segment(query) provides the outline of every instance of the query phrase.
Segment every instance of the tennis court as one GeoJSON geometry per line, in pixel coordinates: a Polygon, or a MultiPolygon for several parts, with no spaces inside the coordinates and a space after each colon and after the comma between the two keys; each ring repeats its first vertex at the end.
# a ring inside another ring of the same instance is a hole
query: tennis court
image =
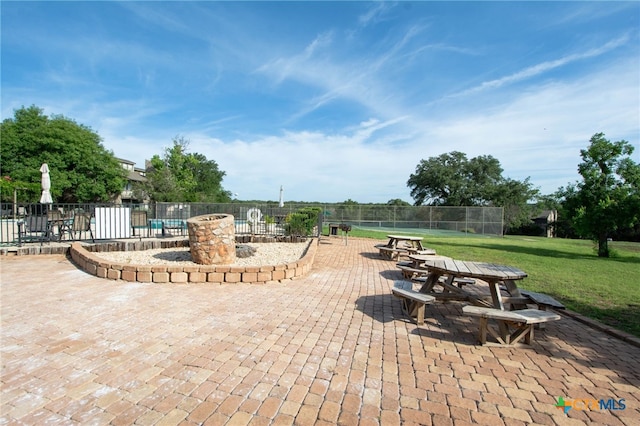
{"type": "Polygon", "coordinates": [[[393,227],[356,225],[352,225],[353,230],[354,229],[369,231],[376,231],[385,232],[391,234],[403,234],[432,236],[445,237],[459,237],[482,238],[488,238],[495,237],[498,235],[484,234],[454,230],[412,227],[393,227]]]}

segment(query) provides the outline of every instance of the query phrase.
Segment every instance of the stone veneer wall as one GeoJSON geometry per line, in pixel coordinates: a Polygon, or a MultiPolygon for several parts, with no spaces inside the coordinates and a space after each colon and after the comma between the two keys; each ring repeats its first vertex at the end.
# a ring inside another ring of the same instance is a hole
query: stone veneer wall
{"type": "Polygon", "coordinates": [[[190,250],[192,257],[194,263],[209,265],[213,264],[217,265],[230,264],[234,263],[236,256],[236,247],[235,235],[234,216],[226,214],[208,214],[189,218],[187,222],[190,250]]]}
{"type": "Polygon", "coordinates": [[[244,283],[261,284],[269,282],[285,280],[303,276],[311,270],[317,247],[317,240],[312,240],[302,258],[295,262],[283,265],[244,267],[240,267],[228,265],[182,265],[171,266],[163,265],[146,265],[124,264],[115,263],[97,256],[94,252],[135,250],[155,248],[188,247],[188,241],[184,240],[155,242],[149,241],[125,242],[116,242],[90,245],[86,246],[77,242],[71,245],[70,253],[72,258],[80,268],[90,274],[103,278],[136,282],[171,283],[244,283]]]}

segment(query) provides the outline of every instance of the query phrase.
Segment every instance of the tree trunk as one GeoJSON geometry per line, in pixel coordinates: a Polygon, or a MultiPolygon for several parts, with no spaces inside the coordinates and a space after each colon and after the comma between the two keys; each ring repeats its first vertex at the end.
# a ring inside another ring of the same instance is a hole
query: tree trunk
{"type": "Polygon", "coordinates": [[[608,239],[606,235],[600,235],[598,239],[598,256],[601,257],[609,257],[608,239]]]}

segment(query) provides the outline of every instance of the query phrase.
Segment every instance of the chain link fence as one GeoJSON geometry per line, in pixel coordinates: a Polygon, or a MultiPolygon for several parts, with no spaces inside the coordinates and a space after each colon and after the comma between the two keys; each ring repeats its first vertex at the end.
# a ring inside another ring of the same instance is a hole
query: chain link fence
{"type": "Polygon", "coordinates": [[[342,205],[327,205],[324,209],[324,220],[331,222],[337,221],[368,229],[417,231],[434,234],[461,233],[487,235],[503,235],[503,209],[492,207],[452,207],[430,206],[413,206],[359,205],[348,206],[342,205]]]}
{"type": "Polygon", "coordinates": [[[43,215],[48,210],[59,210],[64,217],[72,218],[75,212],[84,212],[90,214],[95,235],[99,240],[101,235],[123,238],[140,238],[129,218],[134,216],[136,211],[144,211],[149,236],[164,235],[165,228],[185,232],[187,218],[216,213],[234,215],[237,234],[259,234],[264,233],[282,235],[287,215],[306,207],[320,208],[322,212],[316,231],[317,236],[331,224],[336,225],[342,224],[364,229],[458,235],[469,234],[502,236],[503,232],[503,209],[494,207],[454,207],[367,205],[353,204],[289,203],[282,207],[275,203],[185,203],[123,204],[55,204],[50,205],[2,203],[0,222],[0,244],[13,244],[17,238],[18,223],[31,215],[43,215]]]}

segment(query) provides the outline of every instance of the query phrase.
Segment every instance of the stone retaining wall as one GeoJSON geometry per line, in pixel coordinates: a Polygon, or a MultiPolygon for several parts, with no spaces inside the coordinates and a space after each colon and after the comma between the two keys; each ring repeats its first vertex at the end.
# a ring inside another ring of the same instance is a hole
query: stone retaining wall
{"type": "Polygon", "coordinates": [[[312,240],[303,257],[295,262],[283,265],[267,266],[241,267],[226,265],[177,265],[173,266],[161,265],[148,265],[120,264],[98,257],[94,252],[109,251],[128,251],[161,248],[188,247],[188,240],[174,240],[172,241],[157,241],[113,242],[101,244],[86,245],[76,242],[71,245],[70,253],[73,260],[79,267],[88,273],[103,278],[136,282],[171,283],[242,283],[261,284],[291,279],[305,275],[311,270],[317,247],[317,240],[312,240]]]}

